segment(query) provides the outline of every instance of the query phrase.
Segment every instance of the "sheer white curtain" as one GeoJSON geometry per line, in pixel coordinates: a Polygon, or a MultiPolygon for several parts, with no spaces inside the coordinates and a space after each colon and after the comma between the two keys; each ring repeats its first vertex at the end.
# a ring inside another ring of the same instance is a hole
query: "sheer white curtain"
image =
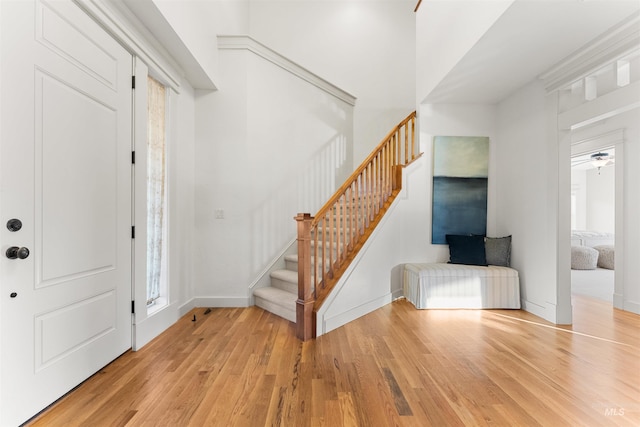
{"type": "Polygon", "coordinates": [[[160,297],[161,279],[162,275],[164,207],[165,195],[165,105],[166,95],[164,85],[148,76],[148,137],[147,146],[148,150],[147,167],[147,304],[151,304],[160,297]]]}

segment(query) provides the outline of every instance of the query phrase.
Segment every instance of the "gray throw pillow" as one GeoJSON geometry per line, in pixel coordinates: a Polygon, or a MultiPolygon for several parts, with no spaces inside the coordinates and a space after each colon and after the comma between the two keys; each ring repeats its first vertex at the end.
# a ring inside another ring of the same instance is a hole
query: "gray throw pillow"
{"type": "Polygon", "coordinates": [[[485,237],[485,251],[487,264],[492,265],[510,267],[511,245],[511,235],[504,237],[485,237]]]}

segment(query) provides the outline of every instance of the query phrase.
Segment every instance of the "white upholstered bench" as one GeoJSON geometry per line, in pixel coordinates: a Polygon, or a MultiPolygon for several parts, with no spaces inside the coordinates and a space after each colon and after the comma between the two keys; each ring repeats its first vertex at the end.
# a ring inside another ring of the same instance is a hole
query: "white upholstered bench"
{"type": "Polygon", "coordinates": [[[441,308],[498,309],[520,309],[520,291],[518,271],[509,267],[495,266],[482,266],[442,263],[411,263],[405,265],[404,270],[403,285],[405,298],[413,303],[416,308],[421,309],[441,308]]]}

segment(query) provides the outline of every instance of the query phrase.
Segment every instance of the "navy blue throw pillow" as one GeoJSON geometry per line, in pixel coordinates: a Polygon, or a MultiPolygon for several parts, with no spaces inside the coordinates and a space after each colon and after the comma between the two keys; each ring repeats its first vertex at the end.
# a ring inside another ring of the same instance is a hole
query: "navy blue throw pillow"
{"type": "Polygon", "coordinates": [[[487,266],[485,247],[484,236],[466,235],[446,235],[446,240],[449,246],[450,256],[450,263],[455,264],[461,264],[487,266]]]}

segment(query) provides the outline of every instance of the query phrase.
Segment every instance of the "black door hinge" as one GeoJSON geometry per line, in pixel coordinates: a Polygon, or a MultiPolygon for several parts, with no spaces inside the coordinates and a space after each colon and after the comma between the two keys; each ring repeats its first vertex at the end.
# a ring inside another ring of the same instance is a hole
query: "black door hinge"
{"type": "Polygon", "coordinates": [[[134,314],[135,314],[135,301],[132,300],[131,303],[131,313],[134,314]]]}
{"type": "Polygon", "coordinates": [[[135,76],[132,76],[132,89],[135,89],[135,76]]]}
{"type": "Polygon", "coordinates": [[[131,156],[131,163],[134,164],[135,164],[136,157],[135,155],[135,151],[132,151],[131,156]]]}
{"type": "Polygon", "coordinates": [[[131,229],[131,238],[134,239],[135,239],[135,226],[132,226],[131,229]]]}

